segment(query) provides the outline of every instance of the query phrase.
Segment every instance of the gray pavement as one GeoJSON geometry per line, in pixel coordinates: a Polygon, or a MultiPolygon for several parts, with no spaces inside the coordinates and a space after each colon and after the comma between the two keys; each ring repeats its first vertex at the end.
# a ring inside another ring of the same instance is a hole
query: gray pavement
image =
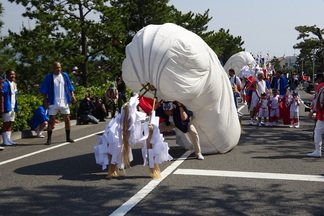
{"type": "MultiPolygon", "coordinates": [[[[242,134],[238,144],[233,150],[225,154],[205,155],[205,160],[201,161],[196,160],[192,154],[184,159],[175,161],[187,151],[175,143],[175,136],[171,134],[166,135],[165,139],[170,147],[170,154],[174,157],[173,161],[163,163],[160,167],[163,172],[173,167],[174,171],[167,175],[161,181],[153,180],[149,177],[149,171],[147,167],[143,167],[140,145],[134,146],[131,168],[122,172],[120,177],[106,180],[107,172],[94,162],[93,146],[97,145],[97,140],[107,123],[101,122],[97,125],[76,125],[72,127],[72,138],[76,139],[75,143],[65,144],[64,129],[58,129],[53,132],[53,144],[49,146],[44,145],[46,140],[38,138],[18,139],[18,145],[10,147],[0,153],[0,215],[109,215],[119,208],[132,207],[120,215],[304,215],[323,215],[324,180],[323,158],[310,158],[305,155],[314,149],[311,137],[314,121],[307,118],[308,113],[303,111],[304,107],[300,107],[301,127],[297,129],[284,125],[277,127],[260,127],[248,125],[248,113],[245,106],[242,110],[243,114],[242,134]],[[221,171],[227,175],[214,174],[221,171]],[[259,178],[265,174],[267,178],[259,178]],[[151,190],[146,189],[151,186],[151,190]]],[[[302,100],[308,100],[313,96],[299,90],[302,100]]]]}

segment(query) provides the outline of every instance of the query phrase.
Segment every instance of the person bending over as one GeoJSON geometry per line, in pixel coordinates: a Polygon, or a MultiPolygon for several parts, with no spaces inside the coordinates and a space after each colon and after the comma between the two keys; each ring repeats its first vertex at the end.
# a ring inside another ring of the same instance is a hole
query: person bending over
{"type": "Polygon", "coordinates": [[[204,158],[201,152],[200,142],[199,137],[197,131],[195,127],[190,120],[190,119],[194,117],[189,115],[192,114],[184,105],[177,101],[173,102],[162,102],[160,108],[159,106],[156,110],[156,115],[160,117],[165,119],[165,121],[160,124],[159,127],[161,132],[167,131],[173,129],[173,128],[177,128],[183,132],[184,133],[188,133],[189,136],[192,144],[193,144],[195,154],[197,159],[199,160],[203,160],[204,158]]]}

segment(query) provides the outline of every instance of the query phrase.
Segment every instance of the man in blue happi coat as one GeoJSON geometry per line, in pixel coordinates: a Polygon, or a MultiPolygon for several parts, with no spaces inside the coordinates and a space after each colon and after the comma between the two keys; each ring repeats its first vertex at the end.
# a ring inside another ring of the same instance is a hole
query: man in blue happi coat
{"type": "Polygon", "coordinates": [[[280,96],[281,97],[285,95],[288,87],[289,87],[288,80],[287,82],[286,76],[285,78],[282,72],[283,71],[277,71],[276,74],[276,79],[274,83],[274,88],[277,89],[280,96]]]}
{"type": "Polygon", "coordinates": [[[62,115],[65,123],[66,139],[67,142],[75,142],[70,136],[71,125],[70,124],[70,115],[69,103],[71,102],[75,103],[76,99],[74,93],[74,88],[69,78],[67,73],[62,72],[62,68],[60,62],[53,62],[53,73],[47,74],[40,88],[39,92],[43,94],[44,98],[44,102],[49,102],[49,113],[50,119],[48,125],[48,133],[47,141],[44,145],[50,145],[51,143],[52,131],[54,127],[55,123],[56,115],[59,111],[62,115]]]}

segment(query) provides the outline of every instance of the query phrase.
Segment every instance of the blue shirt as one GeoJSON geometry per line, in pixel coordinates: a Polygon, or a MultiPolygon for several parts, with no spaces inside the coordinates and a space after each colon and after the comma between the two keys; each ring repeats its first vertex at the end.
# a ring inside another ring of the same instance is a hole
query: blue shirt
{"type": "MultiPolygon", "coordinates": [[[[47,95],[49,104],[51,105],[55,104],[55,99],[54,82],[53,73],[48,73],[50,74],[47,74],[39,90],[39,92],[47,95]]],[[[67,102],[70,103],[72,100],[70,94],[74,89],[73,85],[72,85],[67,73],[63,72],[60,74],[62,74],[64,81],[64,85],[65,97],[67,98],[67,102]]]]}
{"type": "Polygon", "coordinates": [[[281,77],[279,80],[279,87],[278,84],[278,80],[276,80],[275,84],[274,82],[274,87],[275,89],[279,89],[279,95],[281,96],[286,94],[287,87],[289,86],[289,85],[286,78],[285,77],[281,77]],[[280,86],[280,90],[279,88],[280,86]]]}
{"type": "Polygon", "coordinates": [[[33,115],[30,121],[30,126],[32,130],[35,130],[39,125],[45,121],[48,121],[49,119],[49,118],[46,111],[48,111],[43,107],[45,106],[41,106],[37,108],[35,109],[37,110],[35,110],[33,115]]]}
{"type": "Polygon", "coordinates": [[[271,88],[270,82],[266,79],[265,78],[266,87],[269,91],[271,88]]]}
{"type": "MultiPolygon", "coordinates": [[[[1,92],[3,92],[4,96],[4,113],[8,113],[8,112],[12,111],[11,100],[11,90],[10,85],[8,80],[6,80],[3,84],[3,86],[1,92]]],[[[18,112],[18,105],[17,98],[15,103],[14,110],[16,112],[18,112]]],[[[18,91],[15,91],[15,94],[18,94],[18,91]]]]}

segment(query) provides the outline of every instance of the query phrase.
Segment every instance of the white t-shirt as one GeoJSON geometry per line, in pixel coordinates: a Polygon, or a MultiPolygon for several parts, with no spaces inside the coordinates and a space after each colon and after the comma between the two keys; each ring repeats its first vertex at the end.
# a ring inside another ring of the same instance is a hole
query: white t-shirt
{"type": "Polygon", "coordinates": [[[9,81],[10,88],[11,92],[10,95],[11,93],[11,109],[14,110],[16,101],[15,92],[17,91],[16,87],[16,83],[14,82],[9,81]]]}
{"type": "Polygon", "coordinates": [[[240,78],[236,76],[232,76],[234,77],[229,77],[230,82],[231,84],[235,83],[237,85],[235,86],[240,86],[242,89],[242,84],[240,78]]]}
{"type": "Polygon", "coordinates": [[[294,99],[296,98],[292,98],[288,101],[291,103],[290,108],[290,112],[299,112],[299,110],[298,101],[300,104],[300,102],[299,98],[294,99]]]}
{"type": "Polygon", "coordinates": [[[261,93],[266,92],[266,82],[264,80],[258,81],[257,79],[257,87],[259,95],[261,95],[261,93]]]}
{"type": "Polygon", "coordinates": [[[63,74],[55,75],[53,74],[54,83],[55,101],[55,105],[57,105],[59,107],[67,107],[68,105],[67,100],[65,96],[64,87],[64,79],[62,75],[63,74]]]}
{"type": "Polygon", "coordinates": [[[269,108],[268,107],[268,100],[266,99],[260,99],[259,101],[260,105],[260,108],[265,109],[269,108]]]}
{"type": "Polygon", "coordinates": [[[270,96],[270,101],[272,110],[273,109],[278,109],[279,107],[279,95],[275,95],[277,96],[270,96]]]}

